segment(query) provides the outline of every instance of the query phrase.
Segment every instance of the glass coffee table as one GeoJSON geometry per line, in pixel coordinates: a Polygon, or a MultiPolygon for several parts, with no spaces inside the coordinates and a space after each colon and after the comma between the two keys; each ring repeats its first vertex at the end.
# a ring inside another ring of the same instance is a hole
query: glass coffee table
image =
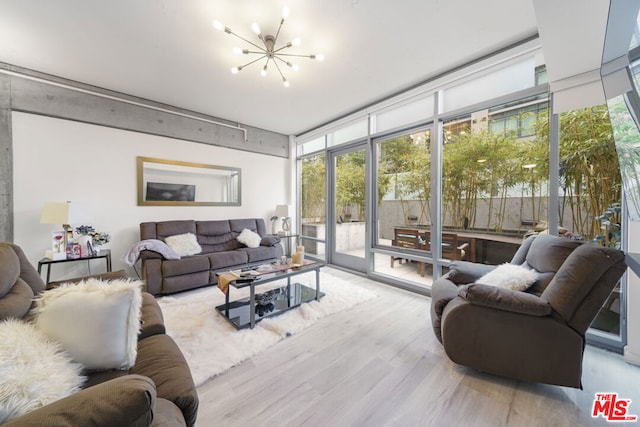
{"type": "Polygon", "coordinates": [[[324,295],[320,290],[320,279],[319,275],[320,269],[325,263],[306,260],[303,264],[296,266],[283,267],[275,264],[271,264],[273,271],[260,271],[252,270],[251,274],[247,271],[243,272],[241,277],[230,282],[225,298],[225,303],[216,307],[217,311],[237,329],[254,328],[256,323],[265,318],[275,316],[299,306],[304,303],[314,300],[320,300],[324,295]],[[291,283],[291,277],[315,270],[315,290],[300,283],[291,283]],[[286,279],[286,285],[265,292],[260,294],[256,294],[256,287],[282,279],[286,279]],[[250,297],[238,300],[230,301],[231,288],[241,289],[240,288],[250,287],[250,297]]]}

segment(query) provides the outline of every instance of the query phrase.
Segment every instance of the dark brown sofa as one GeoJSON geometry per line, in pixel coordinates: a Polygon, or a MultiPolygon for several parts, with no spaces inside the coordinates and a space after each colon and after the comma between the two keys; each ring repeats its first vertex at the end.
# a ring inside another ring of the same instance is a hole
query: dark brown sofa
{"type": "Polygon", "coordinates": [[[160,253],[144,249],[140,254],[142,265],[142,277],[146,284],[146,291],[154,295],[168,294],[218,283],[216,273],[274,261],[284,254],[279,237],[267,235],[264,219],[258,218],[248,219],[212,220],[206,221],[184,220],[140,223],[140,240],[155,239],[164,241],[167,237],[188,233],[194,233],[202,249],[201,253],[176,260],[165,259],[160,253]],[[236,238],[245,228],[259,234],[263,240],[258,248],[250,248],[238,242],[236,238]]]}
{"type": "Polygon", "coordinates": [[[626,269],[624,255],[621,251],[547,235],[530,236],[518,250],[511,263],[535,269],[540,275],[532,287],[525,291],[516,291],[474,282],[495,267],[461,261],[452,263],[450,271],[432,284],[431,316],[434,333],[443,345],[447,356],[456,363],[490,373],[515,379],[581,388],[582,361],[585,344],[585,334],[596,315],[626,269]]]}
{"type": "MultiPolygon", "coordinates": [[[[138,337],[136,364],[128,370],[117,370],[88,373],[83,390],[14,419],[3,425],[8,427],[19,426],[170,426],[194,426],[198,408],[198,395],[188,366],[181,351],[171,337],[166,335],[161,309],[149,293],[143,293],[142,314],[142,329],[138,337]]],[[[4,276],[0,288],[0,321],[10,318],[22,319],[30,314],[33,297],[47,291],[41,277],[27,259],[20,247],[9,243],[0,243],[0,274],[4,276]],[[18,278],[6,277],[18,273],[18,278]]],[[[98,277],[108,280],[127,277],[123,271],[90,277],[98,277]]]]}

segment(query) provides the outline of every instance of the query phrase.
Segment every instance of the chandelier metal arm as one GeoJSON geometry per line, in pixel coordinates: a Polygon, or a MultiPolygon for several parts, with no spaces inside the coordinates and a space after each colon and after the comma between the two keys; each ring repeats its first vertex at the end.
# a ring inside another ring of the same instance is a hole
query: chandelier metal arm
{"type": "Polygon", "coordinates": [[[281,54],[278,52],[280,52],[285,49],[289,48],[293,46],[291,42],[288,42],[288,43],[279,48],[275,49],[274,49],[273,53],[276,54],[276,53],[281,54]]]}
{"type": "Polygon", "coordinates": [[[286,81],[286,79],[279,67],[277,62],[275,61],[273,61],[274,64],[281,77],[283,81],[286,81]]]}
{"type": "Polygon", "coordinates": [[[240,70],[250,65],[267,57],[267,55],[265,54],[237,68],[240,70]]]}
{"type": "Polygon", "coordinates": [[[243,54],[256,54],[267,55],[268,52],[266,50],[262,49],[261,51],[257,51],[245,50],[242,51],[243,54]]]}
{"type": "Polygon", "coordinates": [[[274,62],[275,64],[275,59],[279,60],[281,62],[286,65],[290,67],[292,67],[292,64],[290,62],[286,61],[280,57],[274,56],[274,62]]]}
{"type": "Polygon", "coordinates": [[[314,59],[317,56],[312,54],[310,55],[292,54],[283,53],[278,53],[279,56],[295,57],[306,58],[314,59]]]}
{"type": "Polygon", "coordinates": [[[281,18],[280,24],[274,37],[274,41],[277,40],[278,36],[283,25],[285,20],[284,18],[281,18]]]}
{"type": "MultiPolygon", "coordinates": [[[[245,38],[237,34],[231,30],[229,29],[228,33],[246,42],[259,49],[264,51],[264,48],[261,46],[252,42],[245,38]]],[[[262,38],[259,39],[262,40],[262,38]]]]}

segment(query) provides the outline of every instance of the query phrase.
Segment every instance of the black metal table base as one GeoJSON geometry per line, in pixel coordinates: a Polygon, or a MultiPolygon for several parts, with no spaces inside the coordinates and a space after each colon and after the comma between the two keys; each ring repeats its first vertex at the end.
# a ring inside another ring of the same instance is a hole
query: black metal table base
{"type": "Polygon", "coordinates": [[[262,299],[253,294],[254,304],[252,304],[251,297],[252,296],[234,301],[229,301],[229,292],[227,292],[225,303],[216,307],[216,310],[237,329],[243,329],[252,327],[252,319],[254,324],[265,318],[276,316],[299,306],[304,303],[314,300],[318,300],[325,295],[321,291],[316,294],[316,290],[299,283],[294,283],[268,291],[270,298],[261,304],[257,301],[262,299]]]}

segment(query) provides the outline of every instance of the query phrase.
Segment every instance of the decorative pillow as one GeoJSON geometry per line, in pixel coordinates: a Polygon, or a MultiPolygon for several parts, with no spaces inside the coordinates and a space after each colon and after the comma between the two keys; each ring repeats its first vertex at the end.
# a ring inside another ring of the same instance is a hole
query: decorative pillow
{"type": "Polygon", "coordinates": [[[538,273],[535,271],[522,266],[506,263],[496,267],[494,270],[484,275],[475,282],[478,283],[500,287],[518,291],[524,291],[534,284],[538,277],[538,273]]]}
{"type": "Polygon", "coordinates": [[[73,362],[70,355],[64,352],[59,344],[49,339],[32,325],[16,319],[10,319],[0,323],[0,424],[4,423],[79,391],[86,379],[81,375],[82,365],[73,362]]]}
{"type": "Polygon", "coordinates": [[[197,240],[197,237],[192,233],[186,233],[184,234],[169,236],[164,239],[166,244],[176,253],[181,256],[185,256],[194,255],[203,251],[197,240]]]}
{"type": "Polygon", "coordinates": [[[137,354],[137,339],[140,327],[142,297],[141,293],[142,281],[122,280],[104,281],[97,279],[88,279],[75,284],[66,283],[57,288],[46,291],[35,300],[36,326],[48,336],[61,343],[63,348],[70,353],[74,360],[80,363],[88,370],[127,369],[134,365],[137,354]]]}
{"type": "Polygon", "coordinates": [[[245,228],[237,237],[238,242],[243,244],[250,248],[255,248],[259,247],[262,240],[261,236],[255,232],[245,228]]]}

